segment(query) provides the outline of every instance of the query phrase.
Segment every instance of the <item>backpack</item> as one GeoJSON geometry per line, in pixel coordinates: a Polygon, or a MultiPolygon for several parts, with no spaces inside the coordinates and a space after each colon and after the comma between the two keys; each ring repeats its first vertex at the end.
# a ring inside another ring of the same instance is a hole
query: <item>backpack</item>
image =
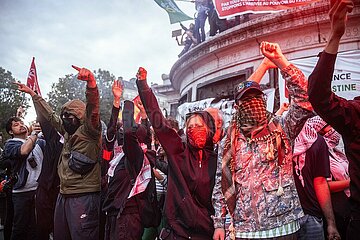
{"type": "MultiPolygon", "coordinates": [[[[154,227],[158,227],[160,224],[162,216],[161,209],[157,197],[156,187],[154,174],[151,170],[151,178],[144,192],[141,193],[134,196],[138,206],[139,213],[142,223],[145,228],[154,227]]],[[[127,169],[130,176],[132,184],[136,182],[135,181],[137,176],[134,169],[127,169]]]]}

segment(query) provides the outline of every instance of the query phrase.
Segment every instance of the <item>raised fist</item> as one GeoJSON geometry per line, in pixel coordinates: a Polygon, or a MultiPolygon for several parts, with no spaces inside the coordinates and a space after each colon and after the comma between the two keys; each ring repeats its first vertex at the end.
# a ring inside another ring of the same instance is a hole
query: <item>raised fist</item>
{"type": "Polygon", "coordinates": [[[290,65],[290,63],[283,54],[280,47],[277,43],[273,43],[262,41],[264,42],[261,42],[260,48],[264,56],[274,63],[278,68],[282,69],[290,65]]]}
{"type": "Polygon", "coordinates": [[[147,72],[144,68],[140,67],[138,71],[136,76],[138,80],[146,80],[147,76],[147,72]]]}
{"type": "Polygon", "coordinates": [[[278,59],[282,57],[283,55],[281,51],[280,47],[277,43],[273,43],[262,41],[264,42],[261,42],[260,48],[264,56],[268,58],[269,60],[273,61],[278,59]]]}

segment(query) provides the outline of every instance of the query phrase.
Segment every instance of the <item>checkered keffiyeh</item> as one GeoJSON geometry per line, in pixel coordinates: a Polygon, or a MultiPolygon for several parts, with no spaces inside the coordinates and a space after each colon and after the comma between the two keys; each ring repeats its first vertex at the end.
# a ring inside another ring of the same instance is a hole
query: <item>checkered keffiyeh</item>
{"type": "Polygon", "coordinates": [[[248,99],[244,99],[242,103],[240,104],[239,109],[237,112],[237,120],[239,124],[243,126],[243,125],[258,126],[263,124],[266,123],[267,117],[266,107],[266,103],[263,97],[262,96],[260,97],[253,97],[248,99]]]}
{"type": "Polygon", "coordinates": [[[124,153],[122,152],[120,153],[109,162],[109,164],[108,173],[107,173],[109,177],[108,182],[111,176],[112,178],[114,175],[115,170],[120,161],[124,155],[124,153]]]}
{"type": "Polygon", "coordinates": [[[222,156],[222,173],[221,188],[226,202],[230,213],[232,216],[235,210],[236,200],[236,190],[234,181],[235,177],[234,155],[232,150],[232,146],[236,146],[237,142],[236,133],[237,135],[236,125],[233,121],[230,131],[230,136],[226,137],[223,149],[222,156]]]}
{"type": "MultiPolygon", "coordinates": [[[[346,156],[343,151],[338,148],[338,146],[341,136],[335,129],[331,128],[328,132],[323,135],[325,141],[328,147],[330,162],[330,167],[332,178],[336,180],[336,181],[347,180],[350,178],[348,168],[349,162],[346,156]]],[[[308,120],[309,124],[318,132],[326,126],[328,125],[320,116],[316,116],[308,120]]],[[[343,190],[347,196],[350,197],[350,190],[348,189],[343,190]]]]}
{"type": "Polygon", "coordinates": [[[147,187],[149,182],[150,182],[152,175],[151,173],[152,169],[149,161],[145,154],[144,155],[143,164],[141,169],[129,194],[128,199],[134,196],[143,192],[144,192],[147,187]]]}
{"type": "Polygon", "coordinates": [[[317,130],[319,128],[319,122],[317,121],[311,121],[311,119],[308,119],[304,125],[303,129],[301,131],[297,137],[296,136],[294,147],[293,159],[295,166],[295,171],[299,178],[303,187],[304,187],[304,180],[302,176],[302,172],[301,172],[305,164],[306,151],[310,148],[317,139],[318,135],[317,134],[317,130]]]}
{"type": "Polygon", "coordinates": [[[237,146],[237,137],[240,133],[239,131],[240,129],[245,133],[249,131],[246,129],[252,129],[258,127],[262,125],[266,125],[271,115],[268,114],[266,110],[266,100],[262,97],[252,97],[247,99],[245,98],[240,105],[238,110],[232,121],[230,128],[230,136],[227,136],[225,142],[223,151],[222,164],[222,183],[221,181],[223,195],[224,195],[230,214],[233,214],[235,210],[236,200],[236,192],[234,180],[235,178],[235,158],[234,154],[235,154],[232,150],[232,146],[237,146]]]}

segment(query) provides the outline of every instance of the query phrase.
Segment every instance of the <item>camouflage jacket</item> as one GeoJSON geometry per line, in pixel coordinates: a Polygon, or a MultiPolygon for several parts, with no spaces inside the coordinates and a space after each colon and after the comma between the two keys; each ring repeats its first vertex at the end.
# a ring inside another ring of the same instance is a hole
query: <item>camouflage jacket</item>
{"type": "Polygon", "coordinates": [[[287,115],[283,118],[272,116],[269,122],[266,133],[260,137],[246,138],[236,126],[236,122],[232,122],[226,137],[219,148],[218,166],[213,194],[213,203],[215,210],[213,218],[215,228],[223,228],[227,211],[229,211],[232,218],[233,225],[236,232],[253,232],[273,229],[299,219],[303,214],[292,175],[292,154],[293,142],[307,119],[313,115],[311,106],[308,101],[307,90],[307,82],[302,72],[292,64],[281,71],[286,82],[292,101],[287,115]],[[282,157],[278,159],[278,151],[281,152],[282,157]]]}

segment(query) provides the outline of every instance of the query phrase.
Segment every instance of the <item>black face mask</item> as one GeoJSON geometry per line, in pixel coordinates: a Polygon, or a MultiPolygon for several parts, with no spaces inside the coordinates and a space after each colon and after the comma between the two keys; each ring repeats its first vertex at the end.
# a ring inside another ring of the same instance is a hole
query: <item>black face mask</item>
{"type": "Polygon", "coordinates": [[[79,127],[80,125],[80,121],[76,118],[62,118],[63,124],[65,131],[71,135],[74,134],[79,127]]]}

